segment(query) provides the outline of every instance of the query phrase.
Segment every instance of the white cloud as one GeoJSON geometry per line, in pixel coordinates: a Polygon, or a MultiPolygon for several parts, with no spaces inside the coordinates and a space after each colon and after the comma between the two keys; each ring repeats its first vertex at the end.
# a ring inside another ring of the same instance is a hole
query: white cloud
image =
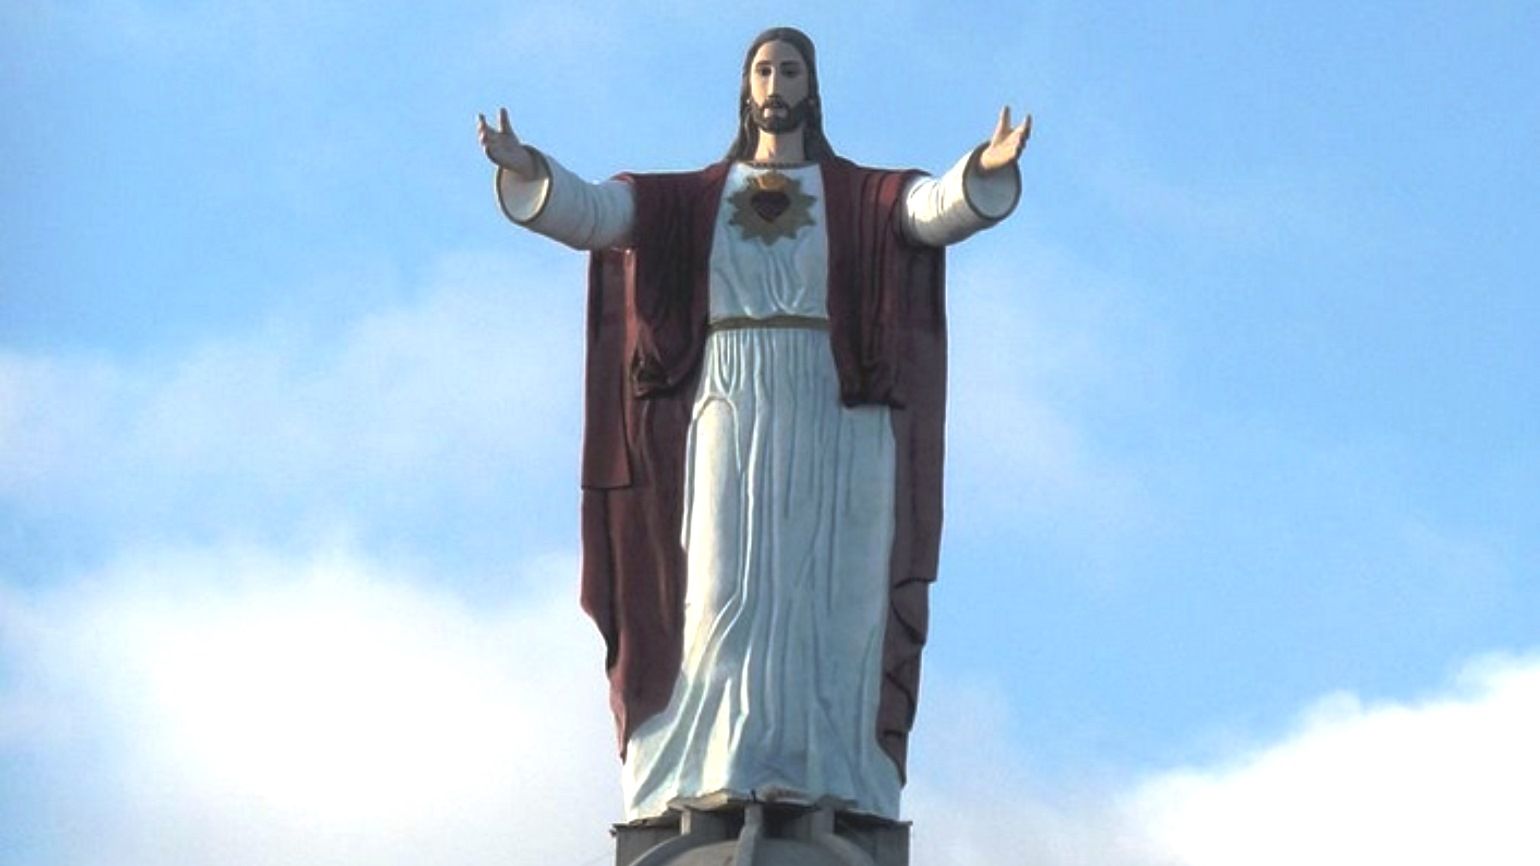
{"type": "Polygon", "coordinates": [[[1496,866],[1540,862],[1540,836],[1533,832],[1536,778],[1540,778],[1540,751],[1533,732],[1540,729],[1540,659],[1489,658],[1472,664],[1448,693],[1422,702],[1365,705],[1350,694],[1325,698],[1308,713],[1297,733],[1224,766],[1167,773],[1144,784],[1129,802],[1131,813],[1148,834],[1153,850],[1168,860],[1193,866],[1242,863],[1264,866],[1307,862],[1321,864],[1396,863],[1411,866],[1464,862],[1496,866]]]}
{"type": "Polygon", "coordinates": [[[1010,700],[996,684],[932,668],[928,671],[922,710],[913,745],[910,784],[904,794],[906,816],[912,820],[912,863],[954,866],[994,866],[1011,863],[1051,866],[1150,866],[1138,850],[1130,847],[1115,807],[1115,788],[1099,779],[1087,779],[1079,789],[1048,790],[1036,783],[1028,746],[1024,747],[1010,731],[1010,700]]]}
{"type": "Polygon", "coordinates": [[[456,597],[422,590],[419,580],[339,553],[288,561],[251,551],[223,550],[122,561],[91,581],[29,599],[11,591],[1,621],[5,665],[22,672],[0,701],[8,725],[0,733],[0,752],[31,752],[43,778],[31,780],[37,803],[54,805],[33,832],[73,825],[96,807],[107,816],[89,837],[44,840],[68,854],[63,863],[163,864],[211,861],[227,866],[291,863],[578,863],[605,850],[607,823],[618,815],[619,804],[599,638],[576,607],[572,557],[536,559],[529,580],[564,589],[518,605],[477,610],[456,597]]]}
{"type": "Polygon", "coordinates": [[[1265,866],[1306,863],[1330,866],[1385,862],[1417,866],[1462,862],[1509,866],[1540,862],[1540,837],[1533,832],[1534,780],[1540,777],[1540,751],[1533,732],[1540,729],[1540,657],[1489,657],[1474,662],[1442,693],[1421,701],[1366,703],[1348,693],[1325,697],[1303,713],[1296,731],[1211,765],[1165,770],[1118,785],[1092,777],[1081,790],[1047,792],[1033,788],[1024,750],[1005,733],[1001,699],[979,686],[933,689],[927,713],[939,709],[941,717],[925,719],[947,733],[946,746],[934,744],[936,763],[922,766],[907,801],[916,823],[916,861],[967,864],[1025,862],[1056,866],[1265,866]]]}
{"type": "Polygon", "coordinates": [[[552,278],[506,256],[447,258],[412,300],[334,325],[284,319],[194,346],[168,360],[0,354],[0,495],[24,508],[129,521],[232,509],[253,520],[330,500],[363,501],[394,489],[421,500],[447,488],[464,500],[488,496],[526,472],[574,462],[582,344],[581,293],[569,275],[552,278]]]}

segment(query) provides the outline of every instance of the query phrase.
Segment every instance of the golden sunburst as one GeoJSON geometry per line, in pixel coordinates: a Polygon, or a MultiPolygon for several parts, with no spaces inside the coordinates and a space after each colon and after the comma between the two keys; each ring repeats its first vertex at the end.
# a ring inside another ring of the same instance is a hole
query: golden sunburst
{"type": "Polygon", "coordinates": [[[816,201],[814,197],[803,192],[800,180],[772,170],[749,177],[741,188],[728,198],[734,212],[728,224],[738,226],[745,239],[759,239],[768,246],[781,237],[793,238],[800,228],[814,224],[811,214],[811,205],[816,201]]]}

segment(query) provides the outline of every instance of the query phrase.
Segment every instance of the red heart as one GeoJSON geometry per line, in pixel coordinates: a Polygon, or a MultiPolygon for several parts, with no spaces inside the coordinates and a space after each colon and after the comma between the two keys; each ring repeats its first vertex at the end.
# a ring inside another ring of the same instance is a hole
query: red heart
{"type": "Polygon", "coordinates": [[[790,205],[790,198],[785,192],[760,190],[751,195],[750,203],[755,212],[767,223],[774,222],[790,205]]]}

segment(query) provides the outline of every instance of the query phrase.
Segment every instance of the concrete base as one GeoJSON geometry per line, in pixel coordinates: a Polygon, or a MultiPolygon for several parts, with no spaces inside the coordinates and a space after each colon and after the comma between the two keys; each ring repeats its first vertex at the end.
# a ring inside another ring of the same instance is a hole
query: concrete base
{"type": "Polygon", "coordinates": [[[908,866],[910,824],[846,812],[837,812],[833,807],[759,803],[731,803],[708,809],[686,806],[655,819],[614,826],[612,833],[616,839],[616,866],[788,866],[908,866]]]}

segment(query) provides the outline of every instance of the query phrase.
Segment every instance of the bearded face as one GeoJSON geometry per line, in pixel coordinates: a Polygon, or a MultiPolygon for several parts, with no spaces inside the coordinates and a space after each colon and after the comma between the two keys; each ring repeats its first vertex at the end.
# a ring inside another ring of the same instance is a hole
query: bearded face
{"type": "Polygon", "coordinates": [[[805,60],[795,46],[786,41],[774,40],[760,46],[749,64],[750,115],[755,126],[764,132],[777,133],[791,132],[802,126],[811,111],[809,73],[805,60]]]}

